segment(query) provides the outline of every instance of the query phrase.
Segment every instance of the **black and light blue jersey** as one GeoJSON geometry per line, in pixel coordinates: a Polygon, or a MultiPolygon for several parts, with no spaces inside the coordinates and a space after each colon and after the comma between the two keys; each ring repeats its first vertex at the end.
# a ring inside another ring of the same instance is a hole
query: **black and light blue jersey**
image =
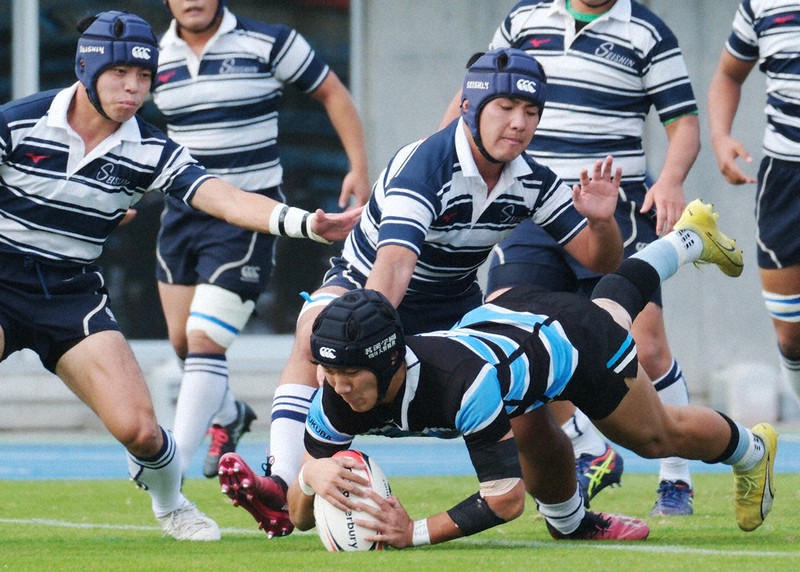
{"type": "Polygon", "coordinates": [[[798,161],[800,152],[800,3],[788,0],[744,0],[738,9],[734,19],[732,32],[726,44],[726,48],[730,54],[741,60],[758,62],[759,69],[766,75],[767,102],[765,111],[768,123],[763,142],[764,153],[769,156],[788,161],[798,161]]]}
{"type": "Polygon", "coordinates": [[[160,43],[160,54],[154,101],[166,118],[170,137],[190,149],[192,155],[212,173],[246,191],[274,187],[281,184],[282,176],[278,148],[278,112],[286,85],[293,85],[305,94],[316,90],[328,75],[330,69],[315,53],[305,39],[293,29],[281,24],[269,24],[238,18],[226,9],[219,29],[198,59],[186,42],[177,35],[174,21],[160,43]]]}
{"type": "Polygon", "coordinates": [[[91,263],[99,257],[106,239],[131,207],[148,191],[160,190],[188,203],[199,185],[210,177],[185,149],[169,139],[166,135],[137,116],[120,125],[118,129],[88,153],[84,153],[84,142],[67,123],[68,108],[77,89],[77,83],[70,88],[45,92],[15,101],[0,107],[0,251],[31,255],[56,263],[83,265],[91,263]]]}
{"type": "Polygon", "coordinates": [[[550,169],[523,155],[506,165],[499,180],[490,193],[473,159],[463,124],[461,118],[427,139],[405,146],[395,155],[374,185],[371,197],[358,224],[347,238],[342,256],[363,275],[369,276],[379,247],[396,244],[414,251],[418,258],[409,286],[409,292],[443,296],[464,293],[475,281],[477,271],[495,245],[507,236],[523,221],[529,219],[540,226],[560,244],[565,244],[585,227],[586,221],[575,209],[570,190],[550,169]]]}
{"type": "Polygon", "coordinates": [[[593,410],[586,400],[602,403],[603,416],[616,406],[626,391],[625,377],[635,377],[638,366],[635,343],[628,332],[614,323],[609,315],[592,302],[575,294],[518,288],[468,313],[451,329],[406,337],[406,380],[391,405],[380,405],[367,413],[355,413],[327,382],[314,396],[307,420],[305,442],[307,451],[314,457],[328,456],[349,446],[356,435],[377,434],[391,437],[428,436],[443,438],[463,436],[468,447],[480,448],[500,440],[510,431],[510,419],[530,411],[556,398],[573,398],[593,410]]]}
{"type": "Polygon", "coordinates": [[[577,183],[581,169],[591,169],[594,161],[612,154],[616,166],[621,166],[625,183],[644,184],[646,168],[645,154],[642,141],[646,116],[653,107],[664,124],[684,115],[697,112],[697,106],[683,57],[675,36],[657,16],[635,1],[620,0],[607,12],[576,33],[574,17],[566,10],[566,0],[523,0],[515,6],[496,32],[490,48],[513,46],[524,50],[537,58],[547,73],[548,100],[528,153],[551,168],[568,183],[577,183]]]}

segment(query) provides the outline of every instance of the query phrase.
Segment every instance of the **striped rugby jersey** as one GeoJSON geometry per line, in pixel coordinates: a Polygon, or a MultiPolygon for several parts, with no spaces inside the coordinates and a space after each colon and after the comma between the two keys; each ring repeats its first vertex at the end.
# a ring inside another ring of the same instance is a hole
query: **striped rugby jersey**
{"type": "Polygon", "coordinates": [[[84,142],[67,123],[67,111],[79,84],[75,84],[68,89],[44,92],[0,106],[0,251],[27,254],[58,264],[81,265],[92,263],[100,256],[104,243],[131,206],[148,191],[160,190],[188,204],[198,186],[210,177],[185,149],[167,138],[165,134],[137,116],[120,125],[119,129],[84,157],[84,142]]]}
{"type": "Polygon", "coordinates": [[[738,9],[733,21],[733,28],[726,45],[728,52],[736,58],[747,61],[758,61],[759,69],[766,74],[767,103],[765,110],[767,122],[763,143],[764,154],[787,161],[800,161],[800,67],[800,4],[795,0],[744,0],[738,9]]]}
{"type": "Polygon", "coordinates": [[[492,248],[524,220],[531,219],[546,230],[560,244],[566,243],[584,227],[586,222],[573,205],[570,190],[553,172],[523,154],[505,167],[500,179],[490,195],[473,159],[462,118],[426,139],[406,146],[398,151],[373,186],[372,194],[359,222],[347,237],[342,256],[357,270],[368,277],[375,260],[377,249],[386,245],[400,245],[412,250],[419,256],[407,291],[432,295],[450,295],[464,293],[475,280],[477,270],[486,259],[492,248]]]}
{"type": "Polygon", "coordinates": [[[307,419],[304,441],[307,451],[316,458],[327,456],[349,446],[356,435],[370,434],[391,437],[420,436],[443,438],[462,436],[471,452],[501,440],[510,428],[510,420],[565,394],[571,384],[577,385],[572,394],[591,400],[594,392],[603,390],[596,377],[602,368],[617,375],[634,375],[638,366],[636,346],[630,333],[617,326],[606,313],[591,302],[574,294],[551,293],[521,288],[469,312],[451,329],[406,337],[405,378],[391,404],[381,404],[367,412],[355,412],[328,382],[314,395],[307,419]]]}
{"type": "Polygon", "coordinates": [[[566,0],[523,0],[514,7],[496,32],[490,48],[513,46],[524,50],[538,59],[547,74],[547,99],[540,123],[528,152],[534,157],[551,168],[568,183],[576,183],[582,168],[590,169],[595,161],[611,154],[623,171],[623,183],[644,184],[646,163],[642,139],[647,112],[654,106],[662,124],[698,110],[683,57],[675,36],[659,18],[635,1],[620,0],[608,11],[576,34],[574,18],[566,11],[566,0]]]}
{"type": "Polygon", "coordinates": [[[368,434],[392,437],[421,436],[441,438],[464,437],[468,444],[497,441],[510,430],[510,419],[540,406],[563,391],[577,366],[578,352],[567,337],[559,321],[535,313],[515,312],[499,306],[486,305],[464,316],[464,320],[480,322],[474,330],[468,326],[473,322],[461,322],[448,331],[440,331],[406,337],[406,383],[392,406],[380,406],[366,413],[355,413],[327,382],[313,398],[306,424],[306,448],[315,457],[331,454],[331,448],[346,448],[356,435],[368,434]]]}
{"type": "Polygon", "coordinates": [[[226,9],[220,27],[207,45],[201,59],[197,58],[188,45],[177,35],[175,20],[160,42],[160,54],[154,101],[168,122],[168,133],[174,140],[190,149],[192,155],[212,173],[244,190],[258,190],[281,185],[283,173],[278,154],[278,112],[285,84],[292,84],[304,93],[316,90],[328,75],[329,68],[315,53],[305,39],[293,29],[281,24],[269,24],[238,18],[226,9]]]}

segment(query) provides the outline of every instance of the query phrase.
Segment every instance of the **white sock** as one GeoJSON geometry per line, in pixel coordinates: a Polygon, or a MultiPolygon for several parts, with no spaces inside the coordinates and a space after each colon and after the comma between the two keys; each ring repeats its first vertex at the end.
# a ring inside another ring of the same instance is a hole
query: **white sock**
{"type": "Polygon", "coordinates": [[[766,448],[762,440],[756,436],[748,429],[746,429],[746,435],[749,440],[746,452],[740,459],[732,464],[732,465],[737,471],[742,472],[749,470],[761,461],[765,454],[766,448]]]}
{"type": "Polygon", "coordinates": [[[180,453],[181,465],[181,474],[186,474],[196,453],[200,447],[211,424],[211,420],[220,408],[227,390],[228,372],[225,354],[189,354],[184,363],[184,370],[177,402],[174,426],[175,442],[180,453]]]}
{"type": "Polygon", "coordinates": [[[562,429],[572,442],[575,458],[579,458],[583,454],[589,454],[595,456],[600,456],[605,453],[607,444],[586,415],[578,409],[575,409],[573,416],[566,422],[562,425],[562,429]]]}
{"type": "MultiPolygon", "coordinates": [[[[689,397],[686,383],[681,368],[674,359],[668,373],[652,382],[662,403],[675,406],[685,406],[689,404],[689,397]]],[[[676,481],[680,480],[691,486],[691,477],[688,460],[678,457],[661,458],[659,480],[676,481]]]]}
{"type": "Polygon", "coordinates": [[[224,394],[221,407],[217,412],[212,421],[212,424],[223,426],[229,425],[237,419],[238,413],[235,396],[228,385],[224,394]]]}
{"type": "Polygon", "coordinates": [[[152,503],[152,509],[156,517],[161,517],[179,508],[186,500],[181,491],[181,477],[179,457],[175,442],[170,432],[161,428],[164,441],[162,448],[156,456],[150,459],[142,459],[134,456],[128,451],[127,456],[127,462],[130,476],[151,495],[152,503]]]}
{"type": "Polygon", "coordinates": [[[563,534],[569,534],[573,532],[577,529],[585,515],[585,510],[581,496],[577,487],[574,493],[570,499],[564,502],[555,504],[548,504],[542,503],[537,500],[538,511],[542,514],[550,525],[563,534]]]}
{"type": "Polygon", "coordinates": [[[301,466],[305,451],[304,443],[305,423],[313,395],[317,388],[299,384],[284,384],[277,387],[273,400],[271,418],[269,451],[268,456],[275,458],[271,469],[272,475],[280,477],[289,485],[296,479],[301,466]]]}

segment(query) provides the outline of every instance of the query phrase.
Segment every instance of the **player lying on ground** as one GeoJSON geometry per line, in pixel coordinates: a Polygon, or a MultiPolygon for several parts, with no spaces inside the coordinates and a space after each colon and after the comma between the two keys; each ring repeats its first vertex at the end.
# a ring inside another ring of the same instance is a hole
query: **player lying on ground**
{"type": "MultiPolygon", "coordinates": [[[[291,521],[301,530],[314,527],[313,496],[318,493],[342,509],[367,510],[376,520],[358,523],[376,531],[372,539],[400,548],[444,541],[479,532],[518,517],[524,508],[524,488],[537,489],[527,465],[550,446],[533,432],[517,434],[518,423],[538,414],[537,408],[553,399],[569,399],[587,413],[607,437],[649,459],[673,455],[734,466],[736,518],[741,530],[757,529],[770,510],[774,496],[772,473],[777,445],[777,432],[765,422],[749,430],[720,413],[700,406],[664,406],[637,361],[635,344],[629,333],[630,324],[658,286],[687,262],[715,263],[728,275],[739,276],[743,258],[734,241],[719,233],[711,207],[694,200],[671,232],[621,264],[618,271],[601,279],[590,301],[571,293],[551,293],[528,288],[513,288],[468,314],[450,330],[404,338],[394,308],[375,291],[356,290],[332,302],[316,320],[311,341],[314,358],[324,370],[326,383],[314,398],[307,424],[305,465],[288,492],[291,521]],[[368,492],[377,509],[341,492],[359,493],[364,482],[348,470],[353,461],[328,458],[338,451],[349,447],[355,435],[367,433],[402,434],[463,435],[481,484],[479,492],[447,511],[414,522],[396,497],[384,500],[368,492]]],[[[247,483],[230,478],[230,486],[247,484],[257,493],[258,478],[242,464],[230,470],[247,476],[247,483]]],[[[568,500],[579,511],[580,496],[568,500]]],[[[555,538],[575,537],[561,531],[555,538]]],[[[579,532],[582,520],[570,524],[579,532]]],[[[550,506],[539,504],[546,517],[550,506]]]]}

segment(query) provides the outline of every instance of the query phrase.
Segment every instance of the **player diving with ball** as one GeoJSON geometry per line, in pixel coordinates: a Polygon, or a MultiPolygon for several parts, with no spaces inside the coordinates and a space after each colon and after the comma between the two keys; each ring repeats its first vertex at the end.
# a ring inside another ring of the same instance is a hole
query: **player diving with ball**
{"type": "MultiPolygon", "coordinates": [[[[576,482],[569,443],[542,405],[552,400],[567,399],[586,412],[607,438],[647,458],[674,456],[733,466],[736,516],[740,529],[750,532],[762,524],[774,500],[773,470],[778,434],[767,422],[748,429],[720,412],[697,406],[676,407],[662,404],[638,361],[629,326],[659,285],[687,262],[716,264],[725,274],[736,277],[742,272],[742,254],[733,241],[718,230],[712,207],[697,200],[689,204],[672,232],[648,245],[599,282],[590,301],[576,295],[518,287],[503,292],[466,315],[452,329],[405,337],[396,311],[383,295],[368,289],[354,290],[332,301],[314,321],[310,350],[326,381],[314,396],[306,424],[304,465],[287,493],[291,523],[302,531],[314,527],[313,496],[320,495],[340,509],[366,511],[372,518],[357,523],[376,532],[367,539],[400,548],[439,543],[480,532],[521,516],[527,492],[534,497],[555,539],[646,539],[650,528],[640,519],[585,511],[576,482]],[[396,496],[385,499],[365,489],[365,479],[353,474],[354,460],[330,458],[338,451],[348,449],[356,435],[463,437],[480,484],[479,491],[448,510],[414,521],[396,496]]],[[[224,487],[249,489],[248,497],[258,500],[260,478],[239,458],[223,478],[224,487]]]]}

